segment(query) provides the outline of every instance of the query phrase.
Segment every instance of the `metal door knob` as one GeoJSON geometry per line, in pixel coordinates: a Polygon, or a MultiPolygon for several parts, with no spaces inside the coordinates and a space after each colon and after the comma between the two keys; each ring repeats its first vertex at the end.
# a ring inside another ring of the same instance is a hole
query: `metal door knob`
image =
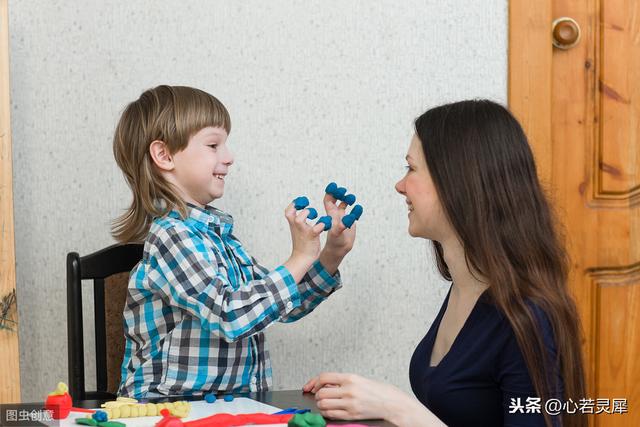
{"type": "Polygon", "coordinates": [[[566,50],[575,46],[579,43],[581,34],[580,27],[574,19],[567,17],[562,17],[555,20],[552,25],[553,31],[553,45],[558,48],[566,50]]]}

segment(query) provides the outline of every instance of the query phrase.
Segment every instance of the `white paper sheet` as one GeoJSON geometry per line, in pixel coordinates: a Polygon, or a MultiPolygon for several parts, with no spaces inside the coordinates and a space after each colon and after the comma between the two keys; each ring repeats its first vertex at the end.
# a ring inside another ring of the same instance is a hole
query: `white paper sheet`
{"type": "MultiPolygon", "coordinates": [[[[281,409],[248,398],[238,397],[231,402],[227,402],[222,399],[218,399],[213,403],[208,403],[205,401],[195,401],[191,402],[191,410],[189,416],[181,419],[183,421],[189,421],[210,416],[217,413],[241,414],[258,413],[266,413],[270,414],[280,411],[281,409]]],[[[115,421],[125,423],[127,427],[154,427],[157,422],[163,417],[154,415],[153,417],[146,417],[126,418],[112,419],[115,421]]],[[[71,412],[67,418],[60,421],[60,427],[78,427],[79,425],[75,423],[74,419],[84,417],[89,414],[76,412],[71,412]]],[[[271,425],[261,425],[261,427],[286,427],[286,424],[273,424],[271,425]]]]}

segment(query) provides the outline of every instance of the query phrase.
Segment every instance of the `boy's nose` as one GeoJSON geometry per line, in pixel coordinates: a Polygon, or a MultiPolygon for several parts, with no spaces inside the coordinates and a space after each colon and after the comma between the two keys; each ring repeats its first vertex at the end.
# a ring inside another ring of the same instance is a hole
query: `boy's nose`
{"type": "Polygon", "coordinates": [[[234,156],[232,152],[228,149],[226,151],[226,155],[224,156],[223,163],[229,166],[233,164],[234,162],[234,156]]]}

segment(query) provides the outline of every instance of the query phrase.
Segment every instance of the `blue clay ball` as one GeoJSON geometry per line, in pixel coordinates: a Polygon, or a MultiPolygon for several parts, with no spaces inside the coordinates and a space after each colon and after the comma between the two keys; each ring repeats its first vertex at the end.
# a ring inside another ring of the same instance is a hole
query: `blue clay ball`
{"type": "Polygon", "coordinates": [[[350,213],[350,214],[355,216],[356,220],[359,220],[363,212],[363,208],[361,205],[358,205],[354,206],[350,213]]]}
{"type": "Polygon", "coordinates": [[[336,191],[338,187],[336,183],[334,182],[330,182],[325,189],[325,192],[332,195],[336,191]]]}
{"type": "Polygon", "coordinates": [[[317,218],[318,214],[316,209],[312,208],[307,208],[309,212],[307,219],[311,219],[312,220],[316,218],[317,218]]]}
{"type": "Polygon", "coordinates": [[[293,200],[294,206],[296,210],[300,210],[308,206],[309,204],[309,200],[308,198],[304,196],[299,196],[301,197],[298,197],[293,200]]]}
{"type": "Polygon", "coordinates": [[[333,195],[336,199],[341,200],[343,200],[344,197],[347,192],[347,189],[343,187],[338,187],[333,193],[333,195]]]}
{"type": "Polygon", "coordinates": [[[356,200],[356,196],[352,194],[348,194],[344,196],[343,200],[346,204],[350,206],[354,204],[356,200]]]}
{"type": "Polygon", "coordinates": [[[106,422],[108,419],[107,413],[104,411],[99,410],[92,414],[92,417],[95,421],[100,422],[106,422]]]}
{"type": "Polygon", "coordinates": [[[350,228],[356,220],[355,216],[352,214],[347,214],[349,215],[345,215],[342,219],[342,223],[343,223],[345,227],[350,228]]]}

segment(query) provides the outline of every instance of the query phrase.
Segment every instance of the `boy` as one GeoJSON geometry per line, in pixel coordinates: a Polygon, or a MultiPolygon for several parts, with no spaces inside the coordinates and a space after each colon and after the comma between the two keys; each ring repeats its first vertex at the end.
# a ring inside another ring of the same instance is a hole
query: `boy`
{"type": "Polygon", "coordinates": [[[113,234],[119,242],[144,241],[143,258],[131,273],[124,315],[126,344],[119,395],[137,398],[170,395],[198,395],[206,393],[231,393],[267,390],[271,384],[271,367],[263,330],[276,321],[291,322],[305,316],[342,285],[337,268],[355,241],[355,226],[347,230],[340,220],[346,205],[336,206],[336,199],[329,195],[324,198],[325,207],[334,224],[322,251],[319,238],[324,224],[309,225],[305,221],[309,210],[297,212],[291,203],[284,212],[292,235],[292,253],[288,260],[270,272],[248,254],[233,233],[233,217],[208,205],[223,195],[225,179],[234,160],[226,141],[231,126],[227,110],[215,97],[195,88],[160,86],[145,92],[125,109],[114,134],[114,155],[133,193],[132,206],[114,223],[113,234]]]}

